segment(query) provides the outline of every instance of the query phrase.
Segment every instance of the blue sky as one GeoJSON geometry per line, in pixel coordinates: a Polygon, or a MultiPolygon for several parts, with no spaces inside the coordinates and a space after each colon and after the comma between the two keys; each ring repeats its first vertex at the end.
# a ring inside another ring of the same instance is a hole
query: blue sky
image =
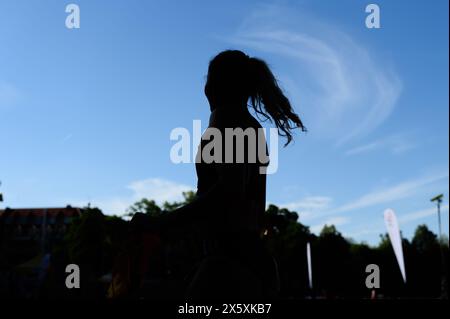
{"type": "Polygon", "coordinates": [[[294,143],[279,150],[279,170],[268,178],[268,202],[298,210],[301,222],[318,232],[324,224],[335,224],[345,236],[375,244],[384,231],[383,212],[387,207],[395,210],[404,236],[410,238],[416,226],[424,223],[437,232],[437,218],[430,197],[444,192],[443,228],[448,235],[449,90],[448,57],[448,1],[426,1],[377,1],[381,11],[381,29],[365,28],[365,7],[370,1],[266,1],[187,2],[173,1],[74,1],[81,9],[81,28],[70,30],[65,27],[65,6],[71,2],[1,0],[0,6],[0,178],[5,199],[3,207],[31,207],[94,204],[108,213],[120,214],[133,202],[143,196],[154,198],[158,201],[179,199],[183,190],[195,188],[196,178],[193,164],[174,165],[168,156],[173,143],[168,137],[174,127],[191,128],[194,118],[207,123],[209,108],[202,91],[208,62],[220,50],[237,48],[268,62],[309,130],[307,134],[296,134],[294,143]]]}

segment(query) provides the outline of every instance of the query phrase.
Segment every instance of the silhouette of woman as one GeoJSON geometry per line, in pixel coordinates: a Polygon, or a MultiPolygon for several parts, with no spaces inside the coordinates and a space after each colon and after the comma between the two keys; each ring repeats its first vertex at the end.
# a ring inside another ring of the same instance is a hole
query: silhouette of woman
{"type": "Polygon", "coordinates": [[[203,225],[202,236],[204,244],[204,256],[187,289],[187,297],[192,299],[247,298],[254,298],[274,295],[274,262],[264,249],[260,237],[266,197],[266,176],[262,171],[269,163],[257,155],[255,160],[252,152],[267,154],[267,148],[260,124],[250,113],[249,108],[253,109],[256,114],[274,122],[280,135],[287,138],[286,146],[292,139],[291,129],[298,128],[305,131],[302,121],[294,112],[289,101],[280,89],[274,76],[265,62],[235,50],[229,50],[220,53],[210,61],[205,89],[205,94],[209,102],[211,111],[209,126],[202,138],[197,155],[196,168],[198,180],[196,197],[194,201],[174,211],[157,218],[150,218],[141,214],[136,214],[131,223],[140,228],[164,230],[177,226],[187,227],[191,223],[199,223],[203,225]],[[226,141],[227,129],[240,128],[246,132],[248,128],[253,129],[257,136],[256,140],[245,135],[243,143],[244,149],[240,148],[237,140],[230,148],[226,141]],[[211,142],[215,147],[207,154],[214,155],[214,161],[205,161],[205,147],[211,142]],[[220,138],[208,136],[206,132],[214,128],[222,133],[220,138]]]}

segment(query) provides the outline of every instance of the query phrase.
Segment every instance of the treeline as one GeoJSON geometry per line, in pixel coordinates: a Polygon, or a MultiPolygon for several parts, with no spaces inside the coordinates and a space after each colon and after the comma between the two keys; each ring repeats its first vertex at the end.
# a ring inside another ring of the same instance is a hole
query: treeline
{"type": "Polygon", "coordinates": [[[442,263],[440,245],[442,245],[445,266],[448,259],[448,243],[440,243],[436,235],[429,230],[426,225],[419,225],[411,241],[403,238],[403,247],[405,260],[407,280],[405,285],[391,245],[387,234],[380,234],[380,243],[375,248],[363,243],[358,243],[346,238],[332,225],[326,225],[318,236],[311,233],[308,227],[298,222],[296,213],[270,205],[266,212],[269,222],[270,234],[266,240],[267,244],[279,263],[282,280],[282,296],[287,297],[368,298],[372,292],[366,287],[365,282],[367,277],[366,266],[370,264],[378,264],[380,271],[380,288],[376,290],[377,298],[440,298],[442,293],[442,284],[447,291],[446,274],[443,282],[441,277],[442,263]],[[309,289],[307,273],[306,246],[307,242],[311,243],[312,258],[313,290],[309,289]]]}
{"type": "MultiPolygon", "coordinates": [[[[262,232],[262,238],[277,262],[280,276],[280,298],[369,298],[373,292],[366,287],[366,265],[377,264],[380,270],[380,288],[375,291],[377,298],[440,298],[443,291],[447,291],[446,275],[442,276],[442,263],[447,264],[449,248],[447,243],[441,243],[436,236],[424,225],[419,225],[411,241],[403,238],[403,245],[408,283],[404,283],[387,234],[381,234],[378,246],[374,247],[347,239],[332,225],[325,226],[319,235],[312,234],[309,228],[298,221],[298,213],[269,204],[264,217],[264,228],[262,232]],[[311,246],[312,260],[313,288],[309,289],[306,254],[306,246],[309,241],[311,246]],[[445,259],[441,258],[441,251],[445,259]]],[[[44,297],[89,297],[98,298],[106,295],[114,262],[123,250],[129,235],[128,221],[120,217],[104,215],[98,208],[86,207],[81,217],[72,223],[63,242],[55,248],[52,254],[51,269],[41,293],[44,297]],[[83,271],[83,282],[82,289],[68,290],[63,285],[66,274],[63,267],[70,263],[78,264],[83,271]]],[[[147,289],[159,291],[154,295],[170,297],[178,295],[183,286],[182,281],[193,267],[198,251],[195,240],[189,239],[179,245],[172,243],[169,253],[165,252],[166,260],[155,259],[153,269],[149,272],[157,284],[147,289]]],[[[154,216],[167,213],[193,199],[194,193],[186,192],[182,202],[166,203],[160,206],[152,200],[144,199],[131,206],[125,215],[127,219],[137,212],[142,212],[154,216]]]]}

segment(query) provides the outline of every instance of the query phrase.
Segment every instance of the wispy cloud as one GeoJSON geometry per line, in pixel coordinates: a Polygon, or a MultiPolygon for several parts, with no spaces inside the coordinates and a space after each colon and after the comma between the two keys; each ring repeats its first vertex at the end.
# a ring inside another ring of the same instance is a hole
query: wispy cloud
{"type": "Polygon", "coordinates": [[[137,201],[143,198],[154,199],[159,205],[166,201],[175,201],[182,200],[182,192],[192,190],[191,186],[160,178],[149,178],[147,179],[134,181],[125,187],[132,191],[129,196],[123,196],[93,199],[88,201],[77,201],[71,202],[72,205],[83,206],[89,202],[94,206],[99,207],[106,214],[123,215],[128,207],[137,201]]]}
{"type": "Polygon", "coordinates": [[[407,198],[416,194],[426,186],[444,179],[448,179],[448,172],[445,173],[424,177],[399,183],[399,184],[370,192],[358,198],[325,213],[326,215],[344,212],[348,212],[381,204],[384,204],[407,198]]]}
{"type": "Polygon", "coordinates": [[[326,218],[331,215],[340,214],[350,214],[355,211],[379,205],[386,204],[405,199],[424,191],[428,187],[449,177],[448,171],[439,174],[435,174],[421,177],[414,179],[401,182],[397,184],[370,191],[363,195],[338,206],[332,206],[333,201],[331,197],[321,196],[315,196],[302,198],[301,200],[279,205],[282,207],[294,210],[298,210],[303,221],[309,221],[326,218]]]}
{"type": "MultiPolygon", "coordinates": [[[[399,216],[399,223],[407,223],[426,218],[427,217],[437,214],[437,211],[436,207],[431,207],[433,208],[429,208],[409,213],[405,214],[399,216]]],[[[449,206],[448,204],[441,206],[441,213],[445,213],[449,211],[449,206]]]]}
{"type": "Polygon", "coordinates": [[[135,181],[129,184],[128,188],[133,191],[133,198],[136,199],[147,198],[154,199],[156,202],[161,203],[165,201],[173,201],[182,199],[182,192],[194,189],[191,186],[159,178],[150,178],[148,179],[135,181]]]}
{"type": "Polygon", "coordinates": [[[282,207],[299,212],[301,214],[300,219],[306,219],[311,216],[313,216],[315,212],[319,212],[329,208],[332,201],[332,198],[325,196],[310,196],[302,198],[300,201],[291,202],[280,205],[282,207]]]}
{"type": "Polygon", "coordinates": [[[305,118],[311,132],[337,140],[337,146],[352,140],[363,137],[384,122],[393,111],[402,88],[401,81],[395,72],[387,64],[376,60],[367,49],[348,34],[338,30],[338,26],[330,26],[323,23],[316,17],[313,19],[304,12],[294,12],[289,8],[273,5],[261,6],[249,15],[237,32],[229,39],[231,43],[258,51],[280,56],[289,64],[288,70],[278,74],[283,85],[287,90],[295,106],[299,106],[300,111],[305,118]]]}
{"type": "Polygon", "coordinates": [[[393,154],[400,154],[412,149],[416,147],[416,145],[411,139],[404,135],[394,135],[385,138],[376,140],[372,142],[349,149],[345,154],[349,156],[353,155],[357,155],[377,150],[387,150],[393,154]]]}

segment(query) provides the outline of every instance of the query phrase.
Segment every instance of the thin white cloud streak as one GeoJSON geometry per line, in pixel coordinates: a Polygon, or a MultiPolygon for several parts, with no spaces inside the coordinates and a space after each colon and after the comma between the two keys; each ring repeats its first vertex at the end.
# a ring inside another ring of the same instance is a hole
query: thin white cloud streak
{"type": "Polygon", "coordinates": [[[237,32],[228,40],[233,44],[283,57],[289,65],[289,71],[279,77],[293,100],[294,106],[299,105],[299,110],[307,120],[310,131],[317,135],[335,139],[338,146],[354,139],[358,139],[368,134],[385,121],[393,111],[402,88],[402,83],[394,71],[374,59],[365,48],[345,33],[338,31],[336,26],[329,26],[310,18],[303,12],[292,13],[288,8],[270,5],[260,7],[247,18],[237,32]]]}
{"type": "Polygon", "coordinates": [[[348,150],[345,154],[348,156],[357,155],[377,150],[384,150],[386,149],[393,154],[400,154],[415,148],[416,144],[411,141],[412,139],[402,135],[396,135],[385,138],[377,140],[364,145],[358,146],[348,150]]]}
{"type": "Polygon", "coordinates": [[[380,148],[383,145],[379,143],[381,142],[380,141],[376,141],[360,146],[356,147],[347,151],[346,154],[347,155],[355,155],[367,152],[380,148]]]}
{"type": "Polygon", "coordinates": [[[300,209],[323,209],[329,207],[329,205],[332,200],[330,197],[322,196],[308,196],[310,197],[306,197],[299,201],[295,202],[291,202],[283,205],[283,207],[287,208],[291,210],[300,209]]]}
{"type": "MultiPolygon", "coordinates": [[[[437,214],[437,210],[436,206],[431,208],[425,209],[410,213],[401,215],[398,217],[400,223],[407,223],[411,222],[431,216],[437,214]]],[[[449,209],[449,205],[448,204],[441,206],[441,213],[448,213],[449,209]]]]}
{"type": "Polygon", "coordinates": [[[393,186],[370,192],[356,199],[330,211],[323,213],[327,215],[344,212],[348,212],[381,204],[384,204],[407,198],[416,194],[424,187],[449,177],[448,172],[440,174],[419,178],[414,180],[406,181],[393,186]]]}
{"type": "Polygon", "coordinates": [[[333,201],[332,197],[320,196],[307,197],[297,201],[279,205],[292,210],[296,210],[300,215],[300,220],[309,221],[319,218],[325,218],[331,215],[343,213],[348,213],[378,205],[391,203],[400,200],[406,199],[419,193],[431,185],[449,178],[448,171],[444,173],[426,176],[415,179],[402,182],[395,185],[389,186],[382,189],[372,191],[365,194],[340,206],[334,207],[331,205],[333,201]]]}

